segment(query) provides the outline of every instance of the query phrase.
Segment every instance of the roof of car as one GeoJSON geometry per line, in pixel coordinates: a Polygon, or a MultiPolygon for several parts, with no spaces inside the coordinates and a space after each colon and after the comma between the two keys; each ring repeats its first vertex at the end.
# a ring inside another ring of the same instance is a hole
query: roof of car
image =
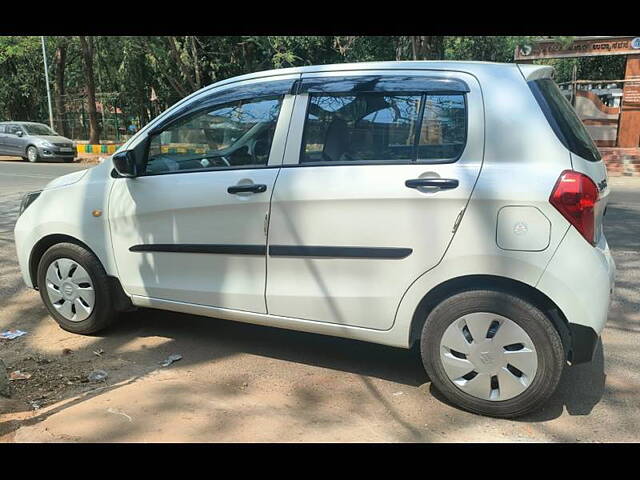
{"type": "Polygon", "coordinates": [[[358,70],[416,70],[425,69],[448,70],[464,70],[476,68],[480,66],[500,69],[505,68],[513,69],[518,67],[516,63],[504,63],[473,61],[449,61],[435,60],[433,61],[384,61],[330,64],[305,66],[266,70],[242,75],[226,79],[216,83],[213,85],[222,85],[227,83],[256,78],[294,74],[317,73],[331,71],[358,70]]]}

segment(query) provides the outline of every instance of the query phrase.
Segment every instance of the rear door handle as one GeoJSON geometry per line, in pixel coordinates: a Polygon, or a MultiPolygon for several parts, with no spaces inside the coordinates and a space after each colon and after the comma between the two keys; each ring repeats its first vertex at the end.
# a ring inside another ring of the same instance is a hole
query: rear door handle
{"type": "Polygon", "coordinates": [[[248,184],[244,185],[236,185],[228,187],[227,191],[231,194],[242,193],[264,193],[267,189],[267,185],[263,184],[248,184]]]}
{"type": "Polygon", "coordinates": [[[436,187],[443,190],[456,188],[459,184],[459,181],[457,179],[435,178],[419,178],[417,179],[411,179],[405,181],[405,186],[409,188],[414,188],[414,189],[426,187],[436,187]]]}

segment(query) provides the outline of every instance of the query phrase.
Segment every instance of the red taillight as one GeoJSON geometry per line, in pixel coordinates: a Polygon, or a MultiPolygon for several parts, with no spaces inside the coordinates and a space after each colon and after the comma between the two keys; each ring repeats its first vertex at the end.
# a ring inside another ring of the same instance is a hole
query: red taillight
{"type": "Polygon", "coordinates": [[[595,236],[595,205],[598,201],[599,195],[598,189],[595,183],[587,176],[574,171],[567,170],[561,174],[550,196],[549,201],[578,231],[590,244],[595,245],[596,241],[595,236]]]}

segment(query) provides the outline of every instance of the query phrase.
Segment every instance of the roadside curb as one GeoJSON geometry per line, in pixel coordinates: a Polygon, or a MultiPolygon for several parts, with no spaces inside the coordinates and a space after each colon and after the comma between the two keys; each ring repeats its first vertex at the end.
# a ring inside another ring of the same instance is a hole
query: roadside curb
{"type": "Polygon", "coordinates": [[[100,153],[113,154],[122,144],[76,144],[76,149],[78,154],[83,153],[100,153]]]}

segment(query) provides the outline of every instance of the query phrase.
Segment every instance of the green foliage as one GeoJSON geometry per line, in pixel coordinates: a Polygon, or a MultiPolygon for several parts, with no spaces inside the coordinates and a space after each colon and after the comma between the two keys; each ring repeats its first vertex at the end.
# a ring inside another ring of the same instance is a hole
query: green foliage
{"type": "Polygon", "coordinates": [[[445,59],[450,60],[473,60],[499,62],[513,62],[515,49],[518,44],[526,43],[526,37],[502,36],[480,36],[468,37],[446,37],[445,42],[445,59]]]}
{"type": "Polygon", "coordinates": [[[42,73],[43,68],[40,37],[17,37],[0,37],[0,93],[0,119],[47,119],[45,85],[42,73]]]}
{"type": "MultiPolygon", "coordinates": [[[[120,108],[127,118],[136,118],[138,124],[143,124],[185,96],[202,87],[223,79],[255,71],[304,65],[420,58],[443,58],[447,60],[476,60],[512,63],[516,46],[530,42],[533,37],[515,36],[458,36],[436,37],[382,36],[209,36],[137,37],[116,37],[95,37],[94,68],[97,101],[120,108]]],[[[45,121],[48,117],[40,37],[32,36],[0,37],[0,119],[45,121]]],[[[64,42],[66,53],[64,76],[65,103],[77,105],[85,100],[86,88],[78,37],[46,37],[51,83],[56,69],[53,59],[57,46],[64,42]]],[[[570,81],[574,64],[578,66],[578,79],[615,79],[624,77],[624,56],[552,60],[544,61],[557,69],[557,81],[570,81]]],[[[554,37],[566,46],[571,43],[573,37],[554,37]]]]}

